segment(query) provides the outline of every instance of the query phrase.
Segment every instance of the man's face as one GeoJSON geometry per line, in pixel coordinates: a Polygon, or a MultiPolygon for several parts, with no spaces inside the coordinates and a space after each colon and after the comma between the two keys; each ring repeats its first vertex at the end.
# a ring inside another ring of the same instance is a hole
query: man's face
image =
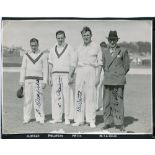
{"type": "Polygon", "coordinates": [[[60,46],[65,42],[65,38],[64,34],[58,34],[56,38],[57,38],[58,45],[60,45],[60,46]]]}
{"type": "Polygon", "coordinates": [[[38,50],[38,46],[39,46],[37,42],[35,41],[33,42],[30,43],[30,44],[32,51],[32,52],[36,52],[38,50]]]}
{"type": "Polygon", "coordinates": [[[92,36],[90,32],[88,31],[87,31],[84,33],[83,31],[82,36],[83,40],[85,45],[89,44],[91,42],[91,38],[92,36]]]}
{"type": "Polygon", "coordinates": [[[118,40],[117,38],[110,38],[108,39],[109,45],[111,48],[115,48],[117,44],[118,40]]]}

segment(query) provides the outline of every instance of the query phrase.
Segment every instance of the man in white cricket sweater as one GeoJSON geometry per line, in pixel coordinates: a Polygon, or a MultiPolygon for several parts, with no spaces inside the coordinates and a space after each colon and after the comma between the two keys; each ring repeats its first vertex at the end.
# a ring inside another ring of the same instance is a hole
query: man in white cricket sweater
{"type": "Polygon", "coordinates": [[[48,74],[48,64],[46,55],[38,49],[39,45],[39,43],[38,39],[34,38],[33,37],[30,41],[31,51],[24,54],[21,68],[20,75],[20,85],[23,86],[24,86],[25,93],[24,94],[25,98],[24,99],[24,123],[28,123],[31,119],[32,108],[34,107],[34,112],[37,123],[38,122],[42,124],[44,123],[44,119],[43,100],[43,90],[46,86],[48,74]]]}
{"type": "Polygon", "coordinates": [[[74,85],[69,85],[68,74],[69,74],[70,62],[74,53],[73,54],[74,51],[72,47],[68,44],[65,41],[66,35],[65,37],[65,32],[60,30],[56,32],[56,36],[57,42],[51,50],[49,56],[49,68],[50,80],[50,84],[52,87],[52,95],[51,93],[52,101],[52,118],[53,120],[49,122],[52,123],[61,123],[62,121],[62,116],[64,111],[65,117],[65,124],[68,125],[70,124],[70,120],[73,119],[74,115],[73,94],[74,85]]]}

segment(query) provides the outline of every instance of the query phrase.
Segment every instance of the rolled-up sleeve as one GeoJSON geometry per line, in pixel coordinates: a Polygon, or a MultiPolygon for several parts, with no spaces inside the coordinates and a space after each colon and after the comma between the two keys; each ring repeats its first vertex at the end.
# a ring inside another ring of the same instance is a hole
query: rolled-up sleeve
{"type": "Polygon", "coordinates": [[[97,62],[97,65],[100,66],[104,65],[103,64],[103,58],[101,49],[98,47],[97,62]]]}
{"type": "Polygon", "coordinates": [[[27,63],[26,59],[26,55],[24,54],[21,67],[20,72],[20,78],[19,82],[21,82],[21,83],[25,81],[26,69],[27,63]]]}

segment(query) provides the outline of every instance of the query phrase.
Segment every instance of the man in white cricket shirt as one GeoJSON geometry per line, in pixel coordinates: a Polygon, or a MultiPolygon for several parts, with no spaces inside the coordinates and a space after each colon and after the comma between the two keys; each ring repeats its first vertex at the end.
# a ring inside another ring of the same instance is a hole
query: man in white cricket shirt
{"type": "Polygon", "coordinates": [[[74,112],[73,101],[73,85],[69,85],[68,74],[69,74],[70,62],[74,53],[73,49],[69,44],[65,42],[65,38],[66,38],[65,32],[60,30],[56,32],[56,36],[57,42],[51,50],[49,56],[49,69],[50,79],[50,83],[52,87],[51,95],[52,101],[52,118],[53,120],[49,122],[52,123],[61,123],[62,121],[62,116],[64,111],[65,117],[65,124],[68,125],[70,124],[70,120],[73,119],[74,112]]]}
{"type": "Polygon", "coordinates": [[[42,52],[38,49],[39,45],[39,43],[38,39],[34,38],[33,37],[30,41],[31,51],[26,53],[23,57],[21,69],[20,74],[20,85],[23,86],[24,86],[24,94],[25,98],[24,99],[24,123],[28,123],[31,119],[32,108],[34,111],[35,117],[37,122],[44,123],[44,119],[45,119],[44,115],[43,104],[43,90],[46,86],[47,80],[48,71],[48,67],[47,56],[42,52]]]}
{"type": "Polygon", "coordinates": [[[102,53],[100,47],[95,43],[91,40],[92,36],[92,32],[90,28],[85,26],[81,32],[81,33],[84,43],[80,45],[76,52],[76,55],[71,64],[70,76],[71,78],[74,74],[76,68],[75,97],[75,117],[73,126],[78,126],[82,124],[84,124],[84,118],[86,118],[86,122],[89,123],[91,128],[92,128],[96,127],[95,123],[96,115],[96,88],[98,85],[100,81],[100,75],[103,62],[102,61],[102,53]],[[98,73],[95,72],[98,71],[98,73]]]}

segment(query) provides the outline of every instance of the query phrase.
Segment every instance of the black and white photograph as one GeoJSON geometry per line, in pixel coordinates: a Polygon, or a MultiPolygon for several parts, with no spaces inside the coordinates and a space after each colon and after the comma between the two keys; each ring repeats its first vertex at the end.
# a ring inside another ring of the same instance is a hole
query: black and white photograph
{"type": "Polygon", "coordinates": [[[15,135],[37,136],[40,134],[45,134],[50,138],[54,135],[60,136],[71,135],[81,139],[85,135],[89,136],[94,134],[100,138],[105,138],[104,135],[114,136],[117,135],[148,135],[153,134],[153,119],[152,86],[152,28],[153,24],[152,20],[146,19],[142,20],[124,19],[115,20],[109,19],[74,19],[69,18],[63,19],[15,19],[3,18],[1,22],[2,24],[2,40],[1,44],[2,50],[2,67],[3,71],[2,84],[2,136],[15,135]]]}

